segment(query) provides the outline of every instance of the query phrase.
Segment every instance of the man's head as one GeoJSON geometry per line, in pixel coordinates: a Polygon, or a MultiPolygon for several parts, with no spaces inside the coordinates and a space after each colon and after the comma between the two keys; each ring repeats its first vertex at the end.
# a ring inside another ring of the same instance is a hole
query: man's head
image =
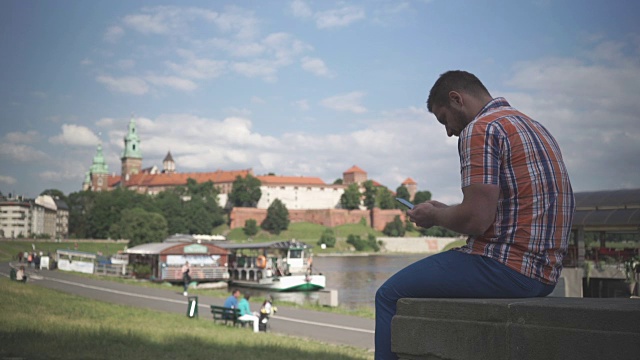
{"type": "Polygon", "coordinates": [[[232,296],[236,297],[234,298],[239,298],[241,294],[239,290],[238,289],[234,289],[232,292],[232,296]]]}
{"type": "Polygon", "coordinates": [[[474,75],[464,71],[456,70],[454,71],[449,71],[441,75],[435,83],[430,91],[427,103],[428,110],[434,114],[440,123],[444,125],[447,131],[448,136],[458,136],[463,129],[492,98],[489,92],[478,78],[474,75]]]}

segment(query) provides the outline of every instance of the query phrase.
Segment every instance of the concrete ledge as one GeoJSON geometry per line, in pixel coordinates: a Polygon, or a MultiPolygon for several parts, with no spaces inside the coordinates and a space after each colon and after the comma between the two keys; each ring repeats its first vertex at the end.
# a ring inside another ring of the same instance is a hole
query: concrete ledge
{"type": "Polygon", "coordinates": [[[399,299],[397,312],[392,321],[392,349],[402,359],[485,359],[489,360],[554,359],[568,360],[573,359],[640,359],[640,299],[562,298],[549,297],[528,299],[399,299]]]}

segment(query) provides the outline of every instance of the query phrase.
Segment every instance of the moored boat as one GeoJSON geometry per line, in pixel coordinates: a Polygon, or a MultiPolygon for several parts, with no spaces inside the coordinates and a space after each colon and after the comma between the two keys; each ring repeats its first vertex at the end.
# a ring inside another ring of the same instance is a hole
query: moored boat
{"type": "Polygon", "coordinates": [[[289,291],[311,291],[324,289],[326,285],[325,275],[313,273],[312,258],[312,252],[307,244],[293,240],[263,243],[243,244],[221,244],[220,246],[230,251],[228,264],[229,278],[232,285],[280,292],[289,291]]]}

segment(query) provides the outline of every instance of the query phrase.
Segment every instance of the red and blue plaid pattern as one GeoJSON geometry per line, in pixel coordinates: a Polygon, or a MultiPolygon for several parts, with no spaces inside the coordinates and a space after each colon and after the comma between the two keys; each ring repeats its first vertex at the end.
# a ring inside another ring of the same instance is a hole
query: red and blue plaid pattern
{"type": "Polygon", "coordinates": [[[527,276],[548,283],[556,283],[562,270],[562,261],[567,249],[575,205],[573,193],[568,174],[558,145],[550,133],[541,124],[512,108],[504,98],[497,98],[489,102],[470,124],[461,132],[458,145],[461,165],[462,188],[474,184],[491,184],[500,186],[500,194],[495,221],[483,235],[468,238],[467,243],[460,251],[490,257],[527,276]]]}

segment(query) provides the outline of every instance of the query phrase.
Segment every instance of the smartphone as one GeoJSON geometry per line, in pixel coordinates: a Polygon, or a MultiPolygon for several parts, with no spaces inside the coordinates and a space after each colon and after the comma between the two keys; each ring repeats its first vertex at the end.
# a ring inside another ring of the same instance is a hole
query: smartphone
{"type": "Polygon", "coordinates": [[[410,202],[402,198],[395,198],[396,200],[406,206],[410,209],[413,209],[414,207],[414,205],[410,202]]]}

